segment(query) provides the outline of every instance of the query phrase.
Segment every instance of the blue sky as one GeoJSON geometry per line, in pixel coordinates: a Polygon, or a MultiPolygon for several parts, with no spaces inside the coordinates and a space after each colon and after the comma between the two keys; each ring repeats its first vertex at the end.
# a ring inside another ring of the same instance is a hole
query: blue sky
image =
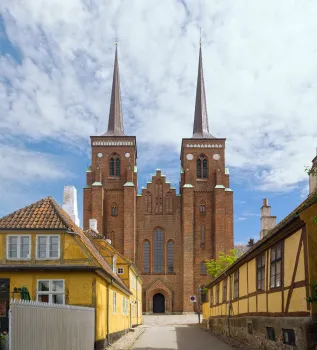
{"type": "Polygon", "coordinates": [[[247,242],[250,237],[258,239],[260,230],[260,208],[264,197],[268,198],[274,214],[279,222],[307,196],[308,178],[304,170],[316,155],[317,137],[316,117],[317,111],[317,26],[315,19],[317,3],[308,0],[278,1],[271,0],[245,1],[174,1],[168,0],[106,1],[100,6],[86,0],[28,0],[22,1],[2,0],[0,6],[0,202],[0,217],[51,194],[61,204],[64,185],[73,185],[78,189],[79,211],[82,218],[82,189],[85,184],[85,171],[90,162],[90,135],[99,135],[107,129],[115,39],[119,38],[119,58],[122,100],[126,135],[137,135],[138,151],[139,189],[150,179],[156,168],[161,168],[166,177],[178,188],[180,163],[179,158],[181,137],[191,137],[194,110],[200,28],[202,26],[203,58],[210,132],[217,137],[227,137],[226,163],[230,170],[231,187],[234,191],[235,243],[247,242]]]}

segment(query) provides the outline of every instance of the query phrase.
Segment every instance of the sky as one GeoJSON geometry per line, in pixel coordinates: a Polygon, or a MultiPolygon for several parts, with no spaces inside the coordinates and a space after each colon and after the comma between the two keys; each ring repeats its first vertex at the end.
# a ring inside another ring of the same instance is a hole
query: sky
{"type": "Polygon", "coordinates": [[[308,177],[304,169],[316,155],[317,137],[317,2],[309,0],[191,0],[121,0],[96,2],[92,0],[0,0],[0,217],[49,195],[62,204],[63,189],[66,184],[77,187],[79,212],[82,219],[82,189],[85,185],[85,171],[90,162],[90,135],[102,135],[107,129],[115,44],[118,39],[120,75],[125,134],[137,136],[138,156],[139,192],[159,167],[177,189],[180,173],[180,153],[181,139],[192,136],[200,32],[201,28],[205,82],[210,134],[220,138],[226,138],[226,162],[230,172],[230,186],[234,192],[234,227],[235,243],[245,243],[251,238],[258,239],[260,230],[260,208],[264,198],[268,198],[278,222],[308,196],[308,177]]]}

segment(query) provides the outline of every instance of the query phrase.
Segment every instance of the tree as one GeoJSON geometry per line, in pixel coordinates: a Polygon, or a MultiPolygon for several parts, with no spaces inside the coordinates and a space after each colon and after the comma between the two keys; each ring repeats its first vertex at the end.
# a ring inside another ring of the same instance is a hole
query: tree
{"type": "Polygon", "coordinates": [[[217,260],[213,259],[207,260],[205,261],[206,269],[207,273],[213,277],[215,278],[217,277],[232,264],[238,259],[238,250],[236,249],[231,249],[228,255],[223,252],[219,252],[219,256],[217,260]]]}

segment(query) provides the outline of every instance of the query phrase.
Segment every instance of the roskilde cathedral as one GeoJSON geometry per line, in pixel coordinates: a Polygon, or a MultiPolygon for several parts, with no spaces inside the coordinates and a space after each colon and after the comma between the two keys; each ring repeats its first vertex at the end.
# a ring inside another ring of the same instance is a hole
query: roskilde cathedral
{"type": "Polygon", "coordinates": [[[192,138],[182,138],[180,158],[181,163],[180,174],[180,194],[176,194],[176,189],[171,186],[159,169],[138,195],[137,146],[135,136],[126,136],[124,132],[120,90],[118,56],[116,48],[108,129],[102,136],[91,136],[92,162],[86,173],[87,181],[84,191],[84,230],[88,230],[90,218],[97,223],[98,232],[112,241],[112,245],[121,253],[137,265],[142,274],[143,282],[143,312],[165,313],[194,312],[194,305],[190,301],[190,295],[197,295],[197,286],[206,284],[207,278],[204,260],[216,257],[219,251],[227,252],[233,248],[233,193],[229,186],[229,172],[225,165],[225,139],[212,136],[209,131],[202,62],[202,53],[200,47],[193,132],[192,138]]]}

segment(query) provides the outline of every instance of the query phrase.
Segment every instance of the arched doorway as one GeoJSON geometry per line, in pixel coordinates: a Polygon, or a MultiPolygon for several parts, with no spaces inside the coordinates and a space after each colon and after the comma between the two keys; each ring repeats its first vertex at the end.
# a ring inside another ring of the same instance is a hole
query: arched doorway
{"type": "Polygon", "coordinates": [[[159,293],[158,293],[153,296],[153,313],[165,313],[165,298],[163,294],[159,293]]]}

